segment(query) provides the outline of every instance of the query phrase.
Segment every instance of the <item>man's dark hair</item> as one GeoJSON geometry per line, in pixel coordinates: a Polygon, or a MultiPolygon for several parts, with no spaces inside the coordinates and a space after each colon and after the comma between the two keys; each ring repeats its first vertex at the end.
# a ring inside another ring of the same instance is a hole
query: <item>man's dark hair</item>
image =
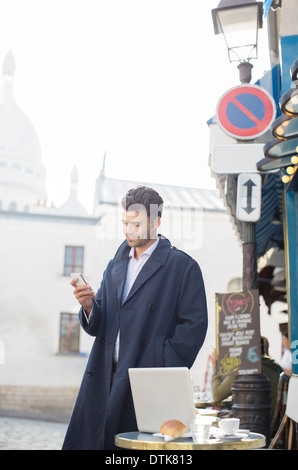
{"type": "Polygon", "coordinates": [[[155,214],[159,217],[161,217],[163,208],[163,200],[157,191],[152,188],[144,186],[137,186],[137,187],[130,189],[127,193],[123,198],[121,202],[122,206],[124,210],[129,211],[131,206],[134,211],[138,204],[139,205],[144,206],[146,210],[148,218],[151,214],[155,214]]]}

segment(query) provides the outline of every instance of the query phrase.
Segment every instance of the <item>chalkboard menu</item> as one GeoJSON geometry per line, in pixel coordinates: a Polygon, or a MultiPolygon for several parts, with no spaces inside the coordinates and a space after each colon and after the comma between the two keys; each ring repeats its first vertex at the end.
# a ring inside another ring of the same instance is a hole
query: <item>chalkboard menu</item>
{"type": "Polygon", "coordinates": [[[259,294],[258,290],[246,290],[246,291],[222,294],[216,294],[216,334],[217,374],[221,376],[236,375],[252,375],[261,373],[261,348],[260,331],[259,308],[259,294]]]}

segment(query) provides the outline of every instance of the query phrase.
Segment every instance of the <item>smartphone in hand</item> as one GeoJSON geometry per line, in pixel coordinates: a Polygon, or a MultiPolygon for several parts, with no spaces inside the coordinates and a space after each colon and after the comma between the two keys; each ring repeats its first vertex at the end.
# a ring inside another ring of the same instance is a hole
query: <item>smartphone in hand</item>
{"type": "Polygon", "coordinates": [[[86,281],[81,273],[71,273],[71,275],[72,279],[76,279],[77,280],[76,283],[77,286],[82,285],[88,284],[87,283],[87,281],[86,281]]]}
{"type": "Polygon", "coordinates": [[[75,296],[76,297],[78,301],[82,306],[87,316],[89,315],[93,305],[93,300],[95,296],[93,291],[92,289],[84,278],[82,274],[80,273],[71,273],[71,278],[76,281],[76,287],[81,286],[88,285],[89,287],[85,289],[80,290],[80,294],[75,296]]]}

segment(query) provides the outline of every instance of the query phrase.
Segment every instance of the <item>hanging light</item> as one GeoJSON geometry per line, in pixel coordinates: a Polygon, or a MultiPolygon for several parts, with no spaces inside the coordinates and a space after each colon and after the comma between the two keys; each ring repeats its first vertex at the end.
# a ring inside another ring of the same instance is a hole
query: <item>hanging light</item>
{"type": "Polygon", "coordinates": [[[280,99],[280,107],[282,112],[287,115],[294,116],[298,116],[298,59],[296,59],[291,66],[290,71],[291,79],[295,87],[288,90],[280,99]]]}
{"type": "Polygon", "coordinates": [[[284,183],[288,183],[290,180],[290,176],[286,175],[283,175],[282,178],[282,182],[284,183]]]}
{"type": "Polygon", "coordinates": [[[295,168],[292,166],[288,166],[286,170],[286,172],[290,175],[294,174],[295,172],[295,168]]]}
{"type": "Polygon", "coordinates": [[[280,99],[280,105],[281,111],[287,115],[293,116],[297,116],[298,112],[298,88],[294,88],[296,89],[291,89],[286,92],[280,99]]]}
{"type": "Polygon", "coordinates": [[[269,141],[265,144],[263,149],[265,158],[256,163],[259,171],[274,171],[278,169],[282,172],[282,181],[288,184],[294,178],[298,168],[298,58],[293,63],[290,69],[291,80],[294,86],[290,88],[287,92],[282,95],[279,101],[281,110],[283,114],[274,121],[271,127],[272,133],[275,138],[269,141]]]}

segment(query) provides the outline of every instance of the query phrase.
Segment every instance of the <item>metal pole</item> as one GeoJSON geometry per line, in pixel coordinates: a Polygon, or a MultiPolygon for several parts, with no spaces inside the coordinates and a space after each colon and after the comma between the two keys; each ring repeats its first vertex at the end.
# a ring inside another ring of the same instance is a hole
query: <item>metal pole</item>
{"type": "MultiPolygon", "coordinates": [[[[259,375],[238,375],[236,378],[232,387],[233,403],[232,407],[234,416],[240,418],[241,428],[246,429],[266,435],[267,447],[270,442],[270,399],[271,387],[268,379],[263,373],[259,375]]],[[[256,228],[255,223],[247,222],[243,222],[242,230],[243,269],[243,290],[258,289],[257,257],[256,246],[256,228]]]]}
{"type": "Polygon", "coordinates": [[[256,246],[256,230],[255,223],[247,222],[243,222],[242,229],[242,240],[243,262],[243,289],[258,289],[257,259],[256,246]]]}

